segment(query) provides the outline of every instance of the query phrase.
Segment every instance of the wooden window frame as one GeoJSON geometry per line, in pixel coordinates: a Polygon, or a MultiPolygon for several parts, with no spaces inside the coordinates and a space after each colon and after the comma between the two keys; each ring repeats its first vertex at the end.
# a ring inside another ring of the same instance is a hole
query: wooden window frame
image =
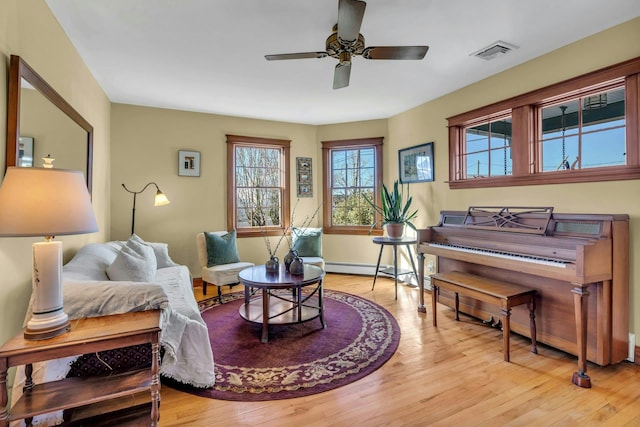
{"type": "MultiPolygon", "coordinates": [[[[323,172],[324,181],[323,190],[323,233],[328,234],[370,235],[382,235],[383,231],[380,226],[370,231],[370,226],[332,226],[332,216],[331,154],[332,149],[345,149],[374,148],[375,164],[375,175],[374,204],[380,205],[379,194],[383,176],[383,153],[382,149],[383,141],[383,137],[366,138],[329,141],[322,141],[322,148],[323,172]]],[[[377,221],[379,218],[379,214],[375,213],[377,221]]]]}
{"type": "Polygon", "coordinates": [[[505,100],[448,118],[449,138],[449,188],[456,189],[536,185],[640,179],[640,57],[633,59],[505,100]],[[555,171],[541,172],[537,170],[537,158],[535,113],[539,105],[564,97],[577,96],[606,87],[617,81],[624,81],[625,94],[626,142],[627,161],[625,166],[614,166],[566,171],[555,171]],[[496,177],[463,179],[462,159],[464,138],[464,129],[468,124],[497,117],[511,111],[513,131],[511,148],[513,175],[496,177]]]}
{"type": "Polygon", "coordinates": [[[236,229],[237,237],[282,236],[285,231],[289,229],[290,223],[290,147],[291,141],[287,140],[233,135],[227,134],[227,230],[231,230],[236,229]],[[237,228],[237,220],[236,216],[237,208],[235,181],[235,148],[239,146],[268,147],[281,149],[283,154],[282,165],[283,163],[283,181],[281,184],[281,198],[282,202],[281,211],[281,222],[280,226],[276,226],[264,227],[262,230],[242,228],[237,228]]]}

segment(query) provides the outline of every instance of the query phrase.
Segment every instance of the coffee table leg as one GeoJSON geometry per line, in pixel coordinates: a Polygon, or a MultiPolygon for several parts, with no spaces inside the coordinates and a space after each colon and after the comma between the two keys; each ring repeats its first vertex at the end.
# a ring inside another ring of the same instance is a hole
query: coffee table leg
{"type": "Polygon", "coordinates": [[[269,310],[269,293],[267,289],[263,288],[262,290],[263,308],[263,322],[262,335],[261,342],[265,343],[268,342],[268,332],[269,310]]]}

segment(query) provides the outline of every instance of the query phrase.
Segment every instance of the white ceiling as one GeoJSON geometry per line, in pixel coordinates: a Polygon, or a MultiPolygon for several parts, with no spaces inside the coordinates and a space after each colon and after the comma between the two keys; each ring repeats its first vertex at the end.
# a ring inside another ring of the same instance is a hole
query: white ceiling
{"type": "Polygon", "coordinates": [[[334,58],[266,61],[265,54],[325,51],[325,41],[337,19],[338,0],[45,0],[111,102],[309,124],[327,124],[389,117],[575,41],[640,15],[640,0],[368,0],[361,31],[367,46],[412,45],[430,45],[426,58],[420,61],[388,61],[353,58],[350,87],[332,90],[333,72],[337,62],[334,58]],[[498,40],[517,45],[518,49],[488,62],[469,55],[498,40]]]}

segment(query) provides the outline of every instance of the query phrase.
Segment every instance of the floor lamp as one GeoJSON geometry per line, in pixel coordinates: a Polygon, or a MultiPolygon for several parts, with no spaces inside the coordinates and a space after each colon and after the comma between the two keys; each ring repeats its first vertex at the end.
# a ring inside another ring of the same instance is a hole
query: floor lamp
{"type": "Polygon", "coordinates": [[[133,194],[132,224],[131,229],[132,236],[135,232],[135,222],[136,200],[136,196],[141,193],[145,191],[150,185],[154,185],[157,191],[155,197],[154,206],[164,206],[169,204],[170,202],[166,196],[159,188],[155,182],[149,182],[139,191],[132,191],[127,188],[123,182],[122,187],[128,192],[133,194]]]}
{"type": "Polygon", "coordinates": [[[69,330],[69,320],[63,309],[62,278],[62,242],[52,240],[55,236],[91,233],[98,230],[83,172],[49,168],[8,167],[0,191],[0,237],[17,237],[44,236],[46,241],[33,243],[32,306],[32,317],[28,320],[24,333],[25,339],[36,340],[47,339],[61,334],[69,330]]]}

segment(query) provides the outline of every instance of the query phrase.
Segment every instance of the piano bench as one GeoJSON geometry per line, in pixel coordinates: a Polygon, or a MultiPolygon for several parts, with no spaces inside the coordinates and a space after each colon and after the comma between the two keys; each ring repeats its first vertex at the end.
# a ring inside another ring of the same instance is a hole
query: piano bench
{"type": "Polygon", "coordinates": [[[440,288],[447,289],[455,293],[455,310],[456,320],[459,321],[459,294],[491,304],[499,306],[502,314],[504,360],[509,363],[510,345],[510,322],[511,308],[523,304],[527,304],[530,314],[530,327],[532,347],[531,352],[537,355],[535,315],[535,296],[536,290],[524,286],[457,271],[444,272],[431,275],[432,295],[433,326],[437,328],[437,314],[436,309],[438,292],[440,288]]]}

